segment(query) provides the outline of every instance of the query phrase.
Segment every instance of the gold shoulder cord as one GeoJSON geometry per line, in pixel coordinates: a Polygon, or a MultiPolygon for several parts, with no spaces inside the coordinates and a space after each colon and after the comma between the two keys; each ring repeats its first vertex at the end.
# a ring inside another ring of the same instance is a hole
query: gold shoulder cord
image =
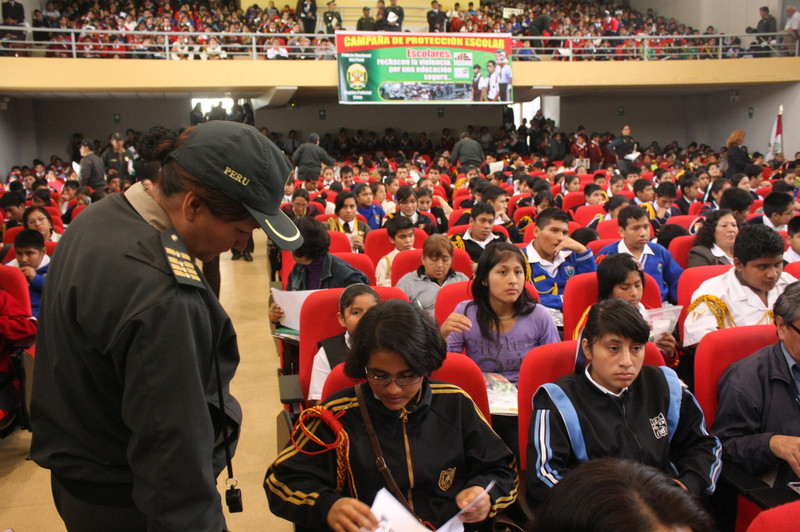
{"type": "Polygon", "coordinates": [[[700,304],[705,303],[716,319],[717,323],[718,329],[723,329],[729,327],[735,327],[736,324],[726,303],[719,297],[711,295],[703,295],[694,300],[687,310],[687,315],[696,309],[700,304]],[[726,319],[729,324],[730,325],[726,326],[726,319]]]}

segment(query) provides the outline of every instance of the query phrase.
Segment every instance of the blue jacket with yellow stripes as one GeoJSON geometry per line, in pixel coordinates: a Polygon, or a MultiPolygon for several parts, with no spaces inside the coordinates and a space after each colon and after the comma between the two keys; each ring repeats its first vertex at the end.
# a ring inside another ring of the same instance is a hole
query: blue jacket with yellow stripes
{"type": "MultiPolygon", "coordinates": [[[[491,516],[516,500],[518,479],[513,455],[487,423],[467,394],[455,385],[424,379],[419,401],[399,412],[386,409],[364,383],[364,396],[386,461],[397,484],[418,517],[438,528],[459,511],[455,501],[457,494],[468,487],[485,486],[492,480],[498,482],[490,493],[492,500],[491,516]]],[[[271,512],[295,523],[299,530],[328,530],[327,515],[332,505],[341,497],[354,497],[370,505],[377,492],[386,485],[375,465],[375,458],[353,388],[333,394],[324,404],[332,413],[345,412],[339,419],[348,434],[350,442],[349,462],[353,475],[355,493],[336,493],[337,458],[335,450],[313,455],[301,453],[290,442],[266,472],[265,488],[271,512]]],[[[318,419],[314,419],[307,425],[322,441],[330,442],[335,439],[331,430],[318,419]]],[[[319,451],[320,447],[302,435],[296,442],[306,452],[319,451]]]]}
{"type": "Polygon", "coordinates": [[[584,372],[570,374],[553,383],[544,385],[535,392],[527,449],[528,463],[526,497],[532,508],[541,503],[548,491],[578,464],[596,458],[608,456],[633,460],[657,468],[681,482],[694,494],[713,493],[721,468],[721,445],[717,438],[708,434],[703,414],[694,397],[680,381],[674,371],[668,368],[644,365],[633,383],[618,397],[603,392],[589,380],[584,372]]]}
{"type": "MultiPolygon", "coordinates": [[[[579,254],[571,252],[567,255],[564,262],[560,264],[553,276],[537,262],[530,262],[531,272],[531,280],[539,295],[539,299],[544,306],[562,311],[564,290],[567,283],[572,276],[579,274],[595,272],[597,268],[597,264],[594,259],[592,251],[587,249],[584,253],[579,254]]],[[[532,257],[527,255],[529,262],[532,257]]]]}

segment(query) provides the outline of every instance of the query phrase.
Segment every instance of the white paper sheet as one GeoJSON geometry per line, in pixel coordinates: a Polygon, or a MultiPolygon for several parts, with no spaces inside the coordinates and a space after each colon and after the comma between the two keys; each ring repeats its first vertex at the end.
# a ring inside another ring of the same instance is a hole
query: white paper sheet
{"type": "Polygon", "coordinates": [[[289,328],[294,329],[299,331],[300,319],[300,311],[303,304],[308,296],[318,290],[292,291],[286,291],[272,288],[271,291],[276,304],[280,306],[284,313],[284,317],[281,321],[282,325],[289,328]]]}
{"type": "MultiPolygon", "coordinates": [[[[373,514],[379,522],[377,532],[431,532],[426,528],[386,489],[382,488],[377,494],[371,508],[373,514]]],[[[361,532],[368,532],[368,529],[362,527],[361,532]]]]}
{"type": "Polygon", "coordinates": [[[460,520],[460,516],[471,509],[479,500],[482,496],[490,491],[497,482],[493,479],[474,500],[446,523],[437,529],[437,532],[464,532],[463,522],[460,520]]]}

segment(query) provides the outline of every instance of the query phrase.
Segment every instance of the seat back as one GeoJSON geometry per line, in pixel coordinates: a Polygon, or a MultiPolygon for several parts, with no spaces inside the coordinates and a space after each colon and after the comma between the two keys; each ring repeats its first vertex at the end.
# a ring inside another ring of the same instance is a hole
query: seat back
{"type": "Polygon", "coordinates": [[[797,529],[794,528],[800,520],[800,501],[794,501],[774,507],[770,509],[760,512],[747,529],[747,532],[793,532],[797,529]]]}
{"type": "Polygon", "coordinates": [[[604,220],[598,223],[596,230],[601,240],[602,239],[615,239],[619,240],[621,238],[618,231],[618,227],[619,227],[617,219],[611,219],[609,220],[604,220]]]}
{"type": "Polygon", "coordinates": [[[23,308],[28,316],[32,315],[29,287],[26,277],[19,268],[10,266],[0,265],[0,289],[4,290],[10,294],[23,308]]]}
{"type": "MultiPolygon", "coordinates": [[[[345,329],[339,323],[336,317],[338,311],[339,299],[345,288],[336,288],[316,291],[308,296],[301,308],[300,315],[298,376],[303,396],[307,397],[314,357],[318,350],[318,342],[343,333],[345,329]]],[[[373,287],[383,301],[390,299],[398,299],[408,301],[408,296],[398,289],[390,287],[373,287]]]]}
{"type": "Polygon", "coordinates": [[[339,252],[335,253],[331,254],[343,260],[366,275],[369,280],[369,284],[373,286],[376,284],[375,267],[371,259],[366,254],[347,252],[348,253],[339,252]]]}
{"type": "MultiPolygon", "coordinates": [[[[448,217],[448,227],[455,226],[460,219],[469,209],[461,208],[458,207],[458,203],[454,198],[454,209],[448,217]]],[[[466,198],[461,198],[460,201],[466,198]]]]}
{"type": "MultiPolygon", "coordinates": [[[[598,302],[598,280],[596,271],[591,273],[579,274],[570,278],[565,287],[563,305],[563,339],[572,340],[578,332],[578,328],[581,324],[582,319],[588,308],[598,302]]],[[[650,274],[646,274],[641,303],[647,308],[660,308],[662,304],[660,290],[657,282],[650,274]]]]}
{"type": "Polygon", "coordinates": [[[568,213],[571,210],[584,203],[585,203],[585,194],[581,191],[576,192],[569,192],[563,197],[561,209],[568,213]]]}
{"type": "Polygon", "coordinates": [[[591,250],[596,258],[600,251],[608,245],[614,243],[618,242],[622,239],[618,236],[615,238],[609,238],[597,240],[588,243],[587,248],[591,250]]]}
{"type": "MultiPolygon", "coordinates": [[[[364,246],[364,253],[377,265],[381,258],[393,251],[396,248],[390,239],[386,228],[378,228],[370,231],[366,236],[364,246]]],[[[421,248],[428,235],[423,229],[418,228],[414,228],[414,248],[421,248]]]]}
{"type": "Polygon", "coordinates": [[[598,205],[584,205],[577,208],[573,217],[574,220],[579,226],[584,227],[588,225],[597,215],[601,215],[605,216],[606,212],[603,204],[598,205]]]}
{"type": "Polygon", "coordinates": [[[527,206],[525,207],[520,207],[515,210],[513,215],[514,223],[517,224],[525,217],[529,217],[535,220],[537,212],[535,206],[527,206]]]}
{"type": "Polygon", "coordinates": [[[688,268],[688,263],[689,253],[695,243],[696,235],[687,235],[683,236],[678,236],[671,241],[669,245],[669,252],[675,260],[684,270],[688,268]]]}
{"type": "MultiPolygon", "coordinates": [[[[536,391],[542,384],[554,382],[560,378],[574,371],[576,362],[576,352],[578,344],[577,340],[569,340],[532,348],[525,357],[520,368],[518,387],[518,411],[520,462],[520,470],[527,470],[527,444],[529,433],[530,419],[533,412],[532,405],[532,398],[536,391]]],[[[657,347],[649,341],[645,351],[644,364],[657,366],[664,365],[664,360],[657,347]]]]}
{"type": "Polygon", "coordinates": [[[13,227],[6,229],[3,235],[3,244],[13,244],[18,233],[22,231],[25,227],[20,225],[20,226],[13,227]]]}
{"type": "Polygon", "coordinates": [[[677,294],[678,299],[677,304],[683,307],[680,314],[678,324],[681,343],[683,341],[684,323],[689,305],[692,303],[691,299],[692,295],[704,281],[727,272],[733,266],[729,265],[712,265],[708,266],[699,266],[686,269],[681,275],[678,281],[677,294]]]}
{"type": "Polygon", "coordinates": [[[671,224],[678,225],[684,228],[689,229],[693,222],[699,218],[694,215],[675,215],[677,216],[672,216],[667,219],[666,224],[671,224]]]}
{"type": "MultiPolygon", "coordinates": [[[[396,255],[392,264],[391,277],[392,286],[395,286],[400,279],[408,273],[415,270],[422,265],[422,249],[414,249],[410,250],[402,251],[396,255]]],[[[463,273],[469,278],[473,276],[471,261],[469,255],[465,250],[459,249],[454,249],[454,254],[451,267],[456,271],[463,273]]]]}
{"type": "MultiPolygon", "coordinates": [[[[485,380],[482,372],[475,362],[465,355],[458,353],[448,353],[441,367],[433,372],[429,378],[456,385],[469,395],[487,422],[491,425],[491,417],[485,380]]],[[[332,394],[342,389],[364,382],[364,379],[352,379],[344,374],[344,364],[337,364],[331,371],[323,387],[322,396],[323,400],[332,394]]]]}
{"type": "Polygon", "coordinates": [[[89,205],[81,204],[83,205],[79,205],[75,206],[73,210],[72,209],[71,221],[74,221],[79,214],[88,207],[89,207],[89,205]]]}
{"type": "Polygon", "coordinates": [[[695,358],[694,394],[705,415],[706,422],[709,427],[713,424],[718,404],[718,384],[722,375],[731,364],[754,353],[760,349],[777,341],[775,325],[753,325],[736,327],[714,331],[704,336],[697,346],[695,358]]]}
{"type": "Polygon", "coordinates": [[[800,279],[800,260],[799,262],[795,262],[787,264],[784,268],[783,271],[791,275],[797,279],[800,279]]]}
{"type": "Polygon", "coordinates": [[[348,234],[338,231],[327,230],[330,238],[330,244],[329,251],[332,253],[347,253],[352,252],[352,245],[350,239],[347,235],[348,234]]]}

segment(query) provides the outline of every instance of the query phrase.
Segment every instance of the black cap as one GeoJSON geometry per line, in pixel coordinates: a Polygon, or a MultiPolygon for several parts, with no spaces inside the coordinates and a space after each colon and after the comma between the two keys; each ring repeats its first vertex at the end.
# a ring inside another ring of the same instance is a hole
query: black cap
{"type": "Polygon", "coordinates": [[[80,145],[80,146],[84,146],[92,148],[94,147],[94,145],[91,141],[87,140],[83,140],[80,145]]]}
{"type": "Polygon", "coordinates": [[[272,240],[281,248],[287,250],[295,250],[303,243],[303,239],[295,225],[280,209],[283,196],[283,189],[292,169],[284,154],[256,128],[241,123],[217,120],[204,123],[197,126],[183,145],[171,152],[167,157],[176,161],[193,175],[216,188],[233,200],[242,203],[272,240]]]}
{"type": "Polygon", "coordinates": [[[118,132],[115,132],[110,136],[110,140],[123,140],[123,139],[122,135],[118,132]]]}

